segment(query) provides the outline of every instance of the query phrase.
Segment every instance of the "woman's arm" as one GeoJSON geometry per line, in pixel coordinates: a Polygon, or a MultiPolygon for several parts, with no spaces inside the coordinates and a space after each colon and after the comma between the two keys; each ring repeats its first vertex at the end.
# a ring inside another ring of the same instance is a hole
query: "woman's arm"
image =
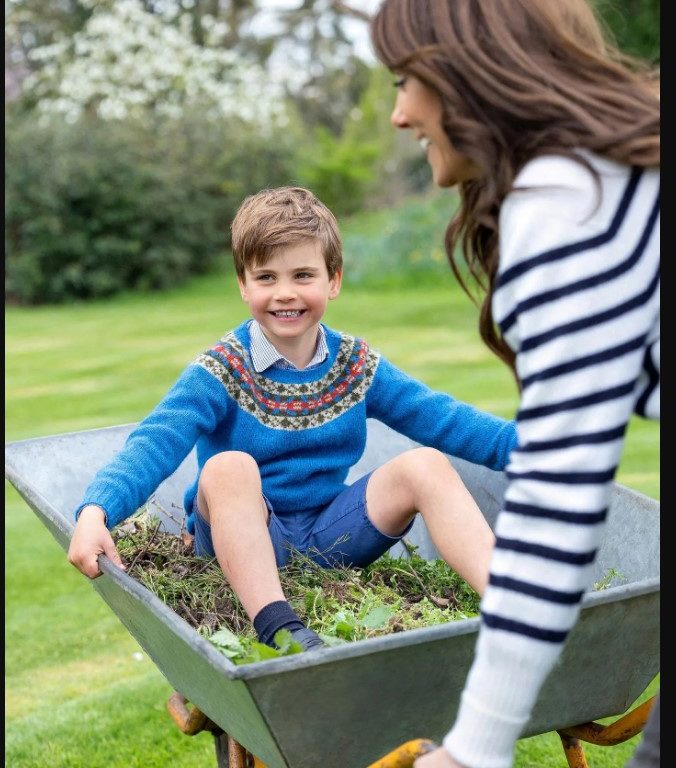
{"type": "MultiPolygon", "coordinates": [[[[506,204],[501,221],[501,263],[498,288],[494,296],[494,312],[505,338],[515,351],[522,392],[517,419],[520,440],[507,469],[509,483],[496,526],[496,541],[488,586],[481,605],[482,621],[474,662],[462,697],[458,718],[443,744],[456,760],[469,766],[510,766],[513,746],[530,714],[540,688],[560,654],[567,635],[577,619],[582,596],[591,583],[592,567],[604,530],[613,479],[622,451],[626,426],[635,405],[647,342],[659,313],[658,293],[659,247],[655,213],[659,185],[648,175],[638,179],[628,172],[606,183],[596,213],[581,220],[576,217],[585,189],[570,188],[567,207],[565,190],[558,189],[550,206],[542,189],[517,194],[506,204]]],[[[589,182],[587,202],[591,202],[595,187],[589,182]]]]}

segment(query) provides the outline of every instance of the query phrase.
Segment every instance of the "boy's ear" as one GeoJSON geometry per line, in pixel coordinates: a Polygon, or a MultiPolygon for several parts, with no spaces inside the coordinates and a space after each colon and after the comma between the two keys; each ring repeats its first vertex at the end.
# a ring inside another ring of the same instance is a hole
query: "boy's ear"
{"type": "Polygon", "coordinates": [[[329,299],[335,299],[339,294],[342,282],[342,270],[338,270],[330,280],[329,299]]]}
{"type": "Polygon", "coordinates": [[[240,292],[241,297],[244,302],[248,302],[248,294],[245,281],[238,277],[237,280],[240,292]]]}

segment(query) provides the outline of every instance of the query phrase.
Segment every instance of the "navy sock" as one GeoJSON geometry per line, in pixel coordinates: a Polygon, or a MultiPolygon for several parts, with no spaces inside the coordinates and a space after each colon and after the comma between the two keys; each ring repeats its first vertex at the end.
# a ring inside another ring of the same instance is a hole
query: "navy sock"
{"type": "Polygon", "coordinates": [[[253,619],[254,628],[260,641],[265,644],[274,647],[274,636],[277,631],[281,629],[286,629],[290,631],[301,629],[305,626],[286,600],[278,600],[270,603],[260,610],[253,619]]]}

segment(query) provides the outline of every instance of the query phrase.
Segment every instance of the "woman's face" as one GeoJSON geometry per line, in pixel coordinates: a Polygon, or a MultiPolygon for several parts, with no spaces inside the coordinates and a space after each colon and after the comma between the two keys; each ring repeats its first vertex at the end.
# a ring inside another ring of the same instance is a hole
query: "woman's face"
{"type": "Polygon", "coordinates": [[[395,105],[391,117],[392,124],[398,128],[411,130],[425,152],[432,171],[434,184],[441,187],[452,187],[457,183],[478,177],[478,170],[471,160],[455,150],[442,126],[442,102],[439,94],[413,75],[403,75],[396,80],[397,94],[395,105]]]}

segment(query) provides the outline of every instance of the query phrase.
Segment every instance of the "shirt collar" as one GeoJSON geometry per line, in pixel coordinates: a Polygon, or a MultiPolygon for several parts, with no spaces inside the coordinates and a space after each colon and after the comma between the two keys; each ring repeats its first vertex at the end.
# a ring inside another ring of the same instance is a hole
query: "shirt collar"
{"type": "MultiPolygon", "coordinates": [[[[266,337],[260,325],[256,320],[252,319],[249,325],[250,347],[250,354],[252,365],[257,374],[272,366],[283,368],[299,369],[295,365],[285,358],[266,337]]],[[[314,355],[306,367],[306,369],[323,362],[328,355],[328,349],[324,327],[320,324],[318,330],[317,342],[314,355]]]]}

